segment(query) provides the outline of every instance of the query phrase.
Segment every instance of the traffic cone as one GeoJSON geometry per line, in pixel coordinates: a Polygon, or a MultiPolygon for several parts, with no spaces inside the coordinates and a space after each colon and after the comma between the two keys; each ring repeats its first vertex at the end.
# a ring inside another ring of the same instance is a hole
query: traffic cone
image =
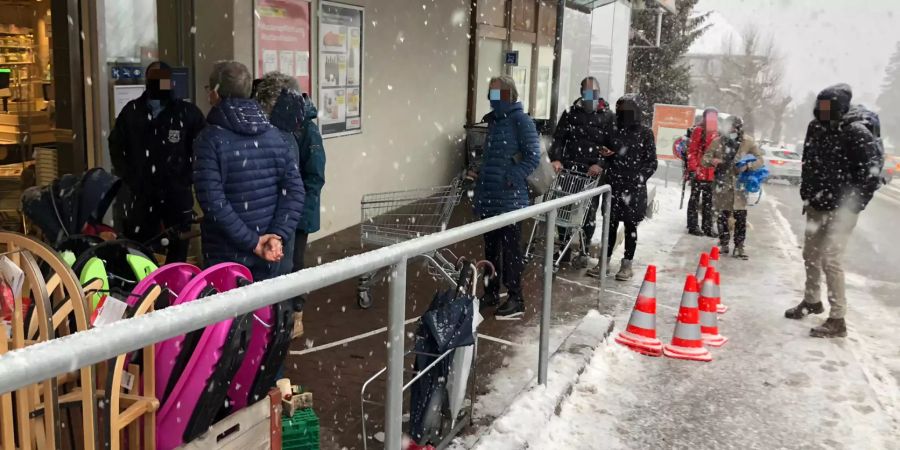
{"type": "Polygon", "coordinates": [[[708,253],[702,253],[697,269],[695,273],[695,278],[699,280],[703,279],[706,272],[706,270],[709,266],[710,262],[710,257],[708,253]]]}
{"type": "Polygon", "coordinates": [[[656,330],[656,269],[655,265],[649,265],[646,272],[645,277],[633,309],[627,328],[616,336],[615,341],[638,353],[657,357],[662,355],[662,344],[657,337],[656,330]]]}
{"type": "Polygon", "coordinates": [[[709,257],[709,266],[717,269],[720,258],[720,252],[718,246],[713,246],[710,252],[709,257]]]}
{"type": "Polygon", "coordinates": [[[725,344],[729,339],[719,334],[717,316],[717,306],[718,300],[716,297],[715,278],[718,273],[712,268],[708,269],[704,280],[702,286],[699,299],[699,307],[701,334],[702,339],[705,344],[715,347],[720,347],[725,344]]]}
{"type": "Polygon", "coordinates": [[[686,282],[675,329],[674,335],[670,344],[664,346],[663,353],[667,357],[679,359],[708,362],[712,360],[710,352],[704,347],[699,323],[698,292],[697,280],[695,276],[688,275],[686,282]]]}
{"type": "Polygon", "coordinates": [[[714,289],[716,301],[716,309],[717,313],[722,314],[728,311],[729,307],[722,303],[721,296],[720,278],[720,274],[716,269],[714,279],[714,289]]]}

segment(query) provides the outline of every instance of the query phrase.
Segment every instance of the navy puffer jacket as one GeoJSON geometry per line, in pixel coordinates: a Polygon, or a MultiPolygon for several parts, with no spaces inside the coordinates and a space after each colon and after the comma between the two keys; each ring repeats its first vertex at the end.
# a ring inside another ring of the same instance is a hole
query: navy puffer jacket
{"type": "Polygon", "coordinates": [[[527,207],[530,203],[528,192],[527,177],[538,167],[540,160],[540,141],[535,125],[531,118],[523,112],[521,103],[504,104],[485,116],[484,120],[489,124],[488,134],[485,141],[482,161],[475,190],[475,214],[481,218],[490,217],[527,207]]]}
{"type": "Polygon", "coordinates": [[[267,234],[276,234],[286,241],[293,235],[303,208],[304,188],[293,153],[279,131],[270,124],[256,101],[248,99],[224,99],[220,104],[212,108],[207,118],[209,126],[199,135],[195,143],[194,181],[197,197],[205,216],[201,227],[203,254],[208,261],[251,261],[260,236],[267,234]]]}

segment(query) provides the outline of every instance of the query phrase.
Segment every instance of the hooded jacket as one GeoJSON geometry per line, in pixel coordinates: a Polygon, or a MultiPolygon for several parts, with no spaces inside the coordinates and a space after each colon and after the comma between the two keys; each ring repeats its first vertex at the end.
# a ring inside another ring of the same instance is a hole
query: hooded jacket
{"type": "Polygon", "coordinates": [[[538,166],[540,161],[540,142],[534,122],[525,114],[521,102],[502,104],[484,117],[484,121],[488,123],[488,133],[485,140],[483,158],[475,188],[474,206],[476,215],[482,218],[494,216],[527,207],[530,203],[527,178],[538,166]]]}
{"type": "Polygon", "coordinates": [[[304,208],[296,230],[310,235],[320,229],[320,212],[321,194],[325,181],[325,171],[326,157],[320,132],[315,120],[318,114],[317,110],[310,100],[295,93],[284,92],[279,97],[270,116],[270,122],[278,128],[291,146],[298,164],[305,191],[304,208]]]}
{"type": "Polygon", "coordinates": [[[643,220],[647,208],[648,198],[646,182],[655,172],[658,166],[655,141],[652,130],[644,124],[644,108],[639,98],[633,94],[626,94],[617,103],[617,109],[625,105],[636,112],[635,120],[631,123],[617,125],[612,142],[613,155],[605,158],[603,164],[607,181],[612,187],[612,208],[613,216],[622,221],[639,222],[643,220]]]}
{"type": "Polygon", "coordinates": [[[600,101],[601,107],[594,111],[585,110],[582,105],[581,100],[577,100],[570,109],[562,114],[553,136],[553,142],[548,155],[551,161],[561,161],[566,167],[586,171],[589,166],[598,164],[602,161],[601,150],[603,146],[611,147],[611,141],[613,133],[615,117],[601,98],[600,101]]]}
{"type": "Polygon", "coordinates": [[[862,212],[880,185],[880,178],[884,157],[879,141],[872,133],[858,114],[847,114],[851,111],[852,89],[844,83],[828,87],[819,93],[814,111],[815,117],[808,127],[804,145],[801,190],[801,197],[806,204],[819,211],[830,211],[845,206],[856,212],[862,212]],[[839,106],[840,119],[826,122],[818,120],[818,100],[831,100],[839,106]]]}
{"type": "Polygon", "coordinates": [[[211,109],[207,119],[209,125],[200,135],[195,144],[194,178],[197,197],[204,214],[201,228],[203,253],[208,261],[232,261],[263,262],[252,253],[261,235],[276,234],[286,242],[293,234],[303,208],[304,190],[295,159],[289,145],[276,128],[270,124],[255,100],[227,98],[211,109]]]}

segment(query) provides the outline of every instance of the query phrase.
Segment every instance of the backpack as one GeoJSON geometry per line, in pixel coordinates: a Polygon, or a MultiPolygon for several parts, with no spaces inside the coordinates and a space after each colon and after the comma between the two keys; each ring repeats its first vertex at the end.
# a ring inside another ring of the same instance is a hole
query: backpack
{"type": "MultiPolygon", "coordinates": [[[[852,106],[843,119],[845,123],[860,123],[866,127],[872,134],[875,138],[879,151],[883,159],[885,154],[884,145],[881,136],[880,129],[880,119],[877,113],[868,109],[864,105],[858,104],[852,106]]],[[[886,167],[882,167],[879,187],[887,184],[888,182],[886,171],[886,167]]]]}

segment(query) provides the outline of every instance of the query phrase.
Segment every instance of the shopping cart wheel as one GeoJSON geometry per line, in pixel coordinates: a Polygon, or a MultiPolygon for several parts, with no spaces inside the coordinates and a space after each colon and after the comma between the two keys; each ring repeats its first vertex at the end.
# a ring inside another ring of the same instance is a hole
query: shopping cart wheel
{"type": "Polygon", "coordinates": [[[582,255],[575,258],[572,263],[574,269],[580,270],[587,268],[589,264],[589,260],[586,255],[582,255]]]}
{"type": "Polygon", "coordinates": [[[359,307],[363,309],[368,309],[372,304],[372,299],[368,291],[358,291],[357,300],[359,307]]]}

